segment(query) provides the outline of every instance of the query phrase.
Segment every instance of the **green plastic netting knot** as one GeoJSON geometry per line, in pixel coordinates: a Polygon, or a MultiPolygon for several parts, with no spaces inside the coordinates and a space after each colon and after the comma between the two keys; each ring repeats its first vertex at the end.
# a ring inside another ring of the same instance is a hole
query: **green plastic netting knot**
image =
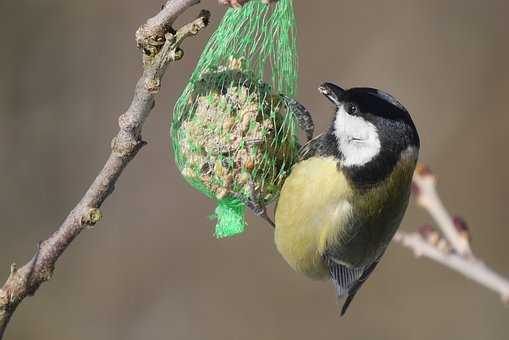
{"type": "Polygon", "coordinates": [[[227,198],[219,201],[213,217],[217,219],[217,223],[215,229],[215,236],[220,239],[222,238],[235,236],[244,232],[246,227],[245,216],[245,205],[237,199],[227,198]]]}

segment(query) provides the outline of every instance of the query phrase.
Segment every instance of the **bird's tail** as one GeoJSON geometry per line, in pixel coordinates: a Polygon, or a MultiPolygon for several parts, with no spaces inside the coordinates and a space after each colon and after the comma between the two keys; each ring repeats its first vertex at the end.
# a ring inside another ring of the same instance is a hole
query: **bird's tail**
{"type": "Polygon", "coordinates": [[[342,306],[340,315],[343,316],[346,312],[353,299],[360,288],[367,279],[379,262],[380,257],[369,266],[357,268],[353,267],[349,268],[345,266],[329,260],[329,271],[333,282],[335,286],[339,305],[344,297],[345,299],[342,306]]]}
{"type": "Polygon", "coordinates": [[[329,271],[331,278],[336,290],[338,305],[342,305],[340,304],[343,303],[341,310],[341,316],[344,315],[354,296],[358,289],[358,288],[354,290],[356,284],[359,280],[364,272],[364,268],[349,268],[341,264],[339,264],[333,261],[329,261],[329,271]]]}

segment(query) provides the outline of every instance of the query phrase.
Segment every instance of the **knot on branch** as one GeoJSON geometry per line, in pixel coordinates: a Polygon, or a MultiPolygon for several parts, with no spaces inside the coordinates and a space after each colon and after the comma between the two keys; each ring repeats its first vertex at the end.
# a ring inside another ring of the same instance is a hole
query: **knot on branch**
{"type": "Polygon", "coordinates": [[[138,29],[135,34],[136,38],[137,47],[142,50],[144,54],[148,56],[153,57],[159,52],[167,40],[167,35],[170,34],[172,35],[177,32],[170,26],[153,26],[146,24],[142,24],[138,29]]]}
{"type": "MultiPolygon", "coordinates": [[[[127,133],[132,134],[136,136],[139,136],[142,122],[141,122],[131,115],[127,113],[123,113],[118,119],[118,123],[121,130],[127,133]]],[[[145,84],[148,89],[148,83],[151,82],[147,80],[145,84]]],[[[156,86],[155,82],[152,86],[156,86]]],[[[153,81],[156,82],[158,81],[153,81]]]]}
{"type": "Polygon", "coordinates": [[[88,211],[82,218],[82,223],[89,226],[93,226],[97,223],[102,219],[102,214],[100,210],[96,208],[92,208],[88,210],[88,211]]]}
{"type": "MultiPolygon", "coordinates": [[[[170,25],[166,24],[151,26],[147,24],[142,25],[138,30],[136,34],[137,47],[143,50],[143,64],[146,66],[152,66],[156,65],[159,68],[163,68],[170,62],[181,60],[184,54],[180,47],[185,38],[196,35],[210,23],[210,12],[206,10],[202,10],[194,21],[185,25],[176,31],[170,25]]],[[[158,91],[158,86],[155,90],[158,91]]]]}
{"type": "Polygon", "coordinates": [[[146,142],[139,140],[135,140],[131,138],[121,139],[117,136],[112,139],[111,148],[113,152],[121,157],[130,157],[137,153],[146,143],[146,142]]]}
{"type": "Polygon", "coordinates": [[[145,86],[148,92],[154,94],[159,92],[161,86],[161,82],[159,78],[153,78],[151,79],[147,79],[145,86]]]}

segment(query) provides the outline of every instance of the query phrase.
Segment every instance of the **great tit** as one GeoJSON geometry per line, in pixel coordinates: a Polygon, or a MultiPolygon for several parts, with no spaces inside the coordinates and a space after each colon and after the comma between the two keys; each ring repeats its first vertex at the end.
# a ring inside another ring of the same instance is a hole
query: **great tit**
{"type": "MultiPolygon", "coordinates": [[[[324,83],[319,89],[335,106],[335,117],[327,132],[311,140],[303,146],[300,160],[292,169],[282,188],[275,215],[275,241],[278,251],[293,269],[310,277],[319,279],[330,278],[334,284],[338,298],[346,298],[340,312],[343,316],[357,292],[377,265],[400,224],[408,204],[413,173],[417,162],[420,144],[418,133],[409,113],[397,100],[387,93],[371,88],[353,88],[345,90],[331,83],[324,83]]],[[[310,115],[301,104],[294,102],[297,109],[306,116],[310,115]]]]}

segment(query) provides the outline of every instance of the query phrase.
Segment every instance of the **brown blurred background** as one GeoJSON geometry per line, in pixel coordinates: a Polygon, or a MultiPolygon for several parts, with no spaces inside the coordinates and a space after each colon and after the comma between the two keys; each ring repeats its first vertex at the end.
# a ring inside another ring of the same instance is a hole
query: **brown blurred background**
{"type": "MultiPolygon", "coordinates": [[[[196,39],[185,41],[185,60],[170,67],[155,108],[143,131],[148,144],[120,179],[116,191],[103,207],[104,218],[94,231],[83,233],[60,260],[53,280],[20,306],[8,330],[7,340],[162,339],[508,339],[509,313],[497,295],[427,260],[415,260],[409,251],[393,244],[379,269],[362,289],[345,319],[339,319],[333,289],[329,283],[314,282],[292,272],[275,250],[270,228],[249,214],[249,232],[238,238],[218,241],[212,237],[213,223],[207,219],[215,204],[184,183],[175,168],[169,149],[168,127],[173,104],[186,83],[203,46],[225,11],[213,0],[203,0],[201,7],[212,9],[214,24],[196,39]]],[[[422,161],[431,165],[440,179],[440,190],[450,210],[467,218],[473,230],[473,246],[478,255],[500,272],[509,275],[509,257],[506,250],[509,236],[507,127],[509,123],[507,96],[509,92],[508,0],[303,1],[295,0],[299,26],[301,80],[299,99],[313,111],[321,131],[333,117],[329,103],[315,90],[322,80],[332,80],[347,87],[365,85],[386,89],[402,101],[412,113],[422,137],[422,161]]],[[[37,241],[46,238],[72,208],[105,161],[119,114],[127,107],[140,70],[140,58],[132,37],[139,24],[158,10],[163,0],[85,0],[0,0],[1,51],[0,56],[0,190],[0,269],[3,281],[13,260],[23,264],[32,256],[37,241]]],[[[408,231],[431,220],[412,204],[402,227],[408,231]]],[[[196,14],[199,7],[187,13],[180,23],[196,14]]]]}

